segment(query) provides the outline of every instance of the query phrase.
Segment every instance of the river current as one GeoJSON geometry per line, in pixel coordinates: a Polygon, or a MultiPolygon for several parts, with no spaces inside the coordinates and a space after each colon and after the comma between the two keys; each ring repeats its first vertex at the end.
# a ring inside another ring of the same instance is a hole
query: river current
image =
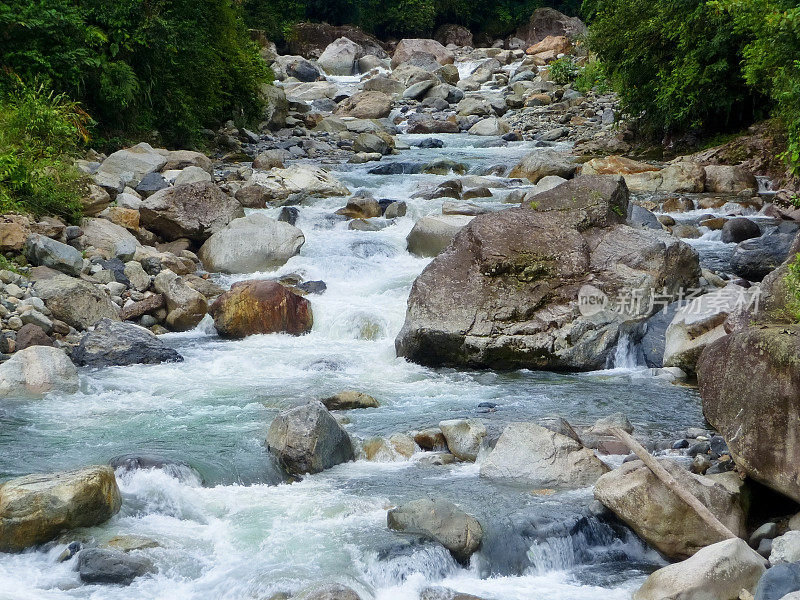
{"type": "MultiPolygon", "coordinates": [[[[423,452],[404,462],[350,462],[292,484],[285,482],[264,445],[268,424],[279,410],[346,389],[362,390],[380,400],[380,408],[348,411],[346,429],[355,440],[431,427],[446,418],[484,418],[491,438],[497,436],[505,423],[560,415],[579,426],[615,412],[624,412],[639,431],[653,438],[674,439],[689,427],[704,424],[696,391],[651,378],[625,358],[609,371],[572,375],[520,371],[505,373],[427,369],[395,357],[394,340],[402,325],[410,286],[429,261],[408,254],[405,239],[417,218],[441,211],[442,201],[409,198],[420,186],[442,182],[453,175],[369,175],[374,164],[332,166],[352,191],[366,187],[377,197],[407,201],[409,214],[377,232],[354,231],[332,213],[343,205],[343,198],[319,199],[300,206],[297,224],[307,237],[301,253],[275,272],[219,279],[226,286],[239,279],[296,274],[328,284],[325,294],[309,296],[314,314],[314,330],[306,336],[268,335],[227,342],[216,337],[209,317],[193,332],[165,336],[185,358],[184,363],[110,368],[81,372],[81,390],[73,395],[51,394],[40,400],[4,402],[0,407],[0,479],[102,463],[121,456],[149,456],[176,462],[160,469],[116,470],[124,501],[121,512],[104,525],[71,533],[49,547],[20,554],[0,554],[0,599],[268,600],[275,592],[293,593],[312,583],[338,581],[379,600],[414,599],[425,586],[442,586],[494,600],[625,600],[662,561],[627,530],[603,515],[593,501],[591,489],[553,493],[491,483],[478,477],[478,464],[431,465],[423,452]],[[480,520],[486,532],[483,545],[467,567],[457,564],[444,549],[387,531],[386,512],[391,506],[428,495],[452,500],[480,520]],[[92,540],[100,545],[116,535],[150,537],[160,545],[143,551],[158,567],[157,575],[137,578],[129,588],[81,584],[72,562],[58,563],[56,558],[70,540],[92,540]],[[498,405],[492,413],[478,406],[486,402],[498,405]]],[[[410,149],[386,160],[428,161],[445,158],[466,164],[470,173],[482,174],[495,165],[510,165],[535,148],[530,144],[449,134],[442,149],[410,149]]],[[[506,188],[496,188],[494,198],[472,200],[499,210],[506,188]]],[[[421,136],[398,136],[402,141],[414,143],[421,136]]],[[[275,217],[280,209],[265,209],[275,217]]]]}

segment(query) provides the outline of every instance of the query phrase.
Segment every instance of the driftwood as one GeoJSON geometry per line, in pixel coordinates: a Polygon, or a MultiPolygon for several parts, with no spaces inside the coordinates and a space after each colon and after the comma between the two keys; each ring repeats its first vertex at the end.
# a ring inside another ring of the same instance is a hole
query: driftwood
{"type": "Polygon", "coordinates": [[[707,507],[690,492],[681,486],[669,472],[642,446],[628,433],[619,428],[612,428],[611,433],[628,446],[633,453],[666,485],[668,489],[674,493],[691,507],[705,523],[726,539],[738,537],[723,524],[717,518],[707,507]]]}

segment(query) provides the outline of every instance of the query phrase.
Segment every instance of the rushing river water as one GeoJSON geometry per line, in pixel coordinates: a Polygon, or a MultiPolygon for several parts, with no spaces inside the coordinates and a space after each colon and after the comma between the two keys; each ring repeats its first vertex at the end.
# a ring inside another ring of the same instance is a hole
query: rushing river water
{"type": "MultiPolygon", "coordinates": [[[[647,574],[662,563],[624,528],[600,515],[593,503],[591,489],[545,494],[481,480],[475,463],[433,467],[420,453],[408,462],[376,463],[358,460],[288,485],[263,445],[268,425],[278,410],[346,389],[359,389],[379,399],[381,408],[345,412],[351,437],[363,439],[431,426],[446,418],[483,417],[492,438],[506,422],[560,415],[579,425],[614,412],[625,412],[638,430],[667,440],[703,422],[696,392],[644,376],[622,357],[618,369],[576,376],[522,371],[503,373],[426,369],[395,357],[394,339],[402,324],[411,283],[429,261],[408,254],[404,240],[419,216],[440,211],[442,200],[409,199],[421,184],[442,182],[448,177],[432,175],[368,175],[369,165],[342,165],[337,174],[353,190],[366,187],[378,197],[408,201],[408,215],[376,233],[355,231],[331,214],[344,203],[339,197],[301,206],[297,224],[307,237],[301,253],[271,276],[295,273],[328,283],[325,294],[310,296],[314,313],[314,330],[306,336],[267,335],[232,341],[218,340],[209,321],[191,333],[167,335],[168,341],[186,357],[183,363],[83,371],[80,393],[0,404],[0,478],[102,463],[123,455],[159,456],[188,466],[117,472],[124,500],[122,511],[103,526],[72,533],[50,548],[13,555],[0,553],[0,599],[268,600],[276,592],[294,592],[311,583],[338,581],[376,599],[415,599],[421,587],[437,584],[496,600],[628,599],[647,574]],[[486,532],[483,547],[468,567],[458,565],[442,547],[417,542],[386,530],[386,511],[391,505],[428,495],[451,499],[480,520],[486,532]],[[129,587],[81,585],[72,561],[59,564],[55,559],[71,538],[104,542],[116,535],[146,536],[161,546],[143,551],[158,567],[158,575],[139,578],[129,587]],[[497,403],[496,412],[481,413],[481,402],[497,403]]],[[[495,164],[511,165],[533,148],[527,143],[482,148],[487,139],[443,135],[446,148],[405,151],[389,160],[427,161],[443,157],[462,162],[478,173],[495,164]]],[[[498,199],[475,200],[501,209],[498,199]]]]}

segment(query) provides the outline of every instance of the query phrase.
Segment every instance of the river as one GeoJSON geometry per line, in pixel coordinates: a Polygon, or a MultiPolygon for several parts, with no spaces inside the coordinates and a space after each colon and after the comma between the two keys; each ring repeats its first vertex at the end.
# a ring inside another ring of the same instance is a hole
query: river
{"type": "MultiPolygon", "coordinates": [[[[431,465],[420,452],[411,461],[378,463],[357,460],[291,484],[284,482],[264,444],[267,428],[276,411],[346,389],[361,390],[379,399],[381,407],[344,412],[351,437],[361,439],[434,426],[442,419],[468,417],[484,418],[491,438],[497,436],[505,423],[560,415],[581,426],[614,412],[624,412],[639,431],[652,438],[670,440],[703,421],[696,391],[651,378],[624,359],[620,368],[587,374],[563,375],[522,371],[503,373],[426,369],[395,357],[394,340],[402,325],[410,285],[429,261],[408,254],[404,240],[418,217],[440,211],[442,200],[410,199],[417,187],[449,178],[435,175],[369,175],[370,165],[339,165],[337,174],[351,189],[368,188],[376,197],[406,200],[409,214],[378,232],[353,231],[332,213],[344,203],[339,197],[301,206],[297,224],[307,237],[301,253],[269,277],[293,273],[328,283],[325,294],[309,296],[314,312],[314,330],[306,336],[268,335],[227,342],[216,337],[209,317],[194,331],[165,337],[186,358],[184,363],[110,368],[81,372],[81,390],[73,395],[51,394],[43,399],[0,404],[0,479],[100,463],[125,455],[158,457],[179,463],[164,469],[117,470],[124,501],[121,512],[102,526],[71,533],[47,549],[0,555],[0,600],[96,599],[267,600],[277,592],[294,592],[313,582],[339,581],[376,600],[415,599],[423,586],[440,585],[494,600],[626,599],[662,560],[625,529],[599,513],[590,489],[552,493],[492,483],[479,478],[477,464],[431,465]],[[480,520],[486,532],[483,547],[468,566],[459,566],[440,546],[422,543],[386,530],[386,510],[393,505],[427,495],[450,499],[480,520]],[[129,587],[81,585],[72,561],[59,564],[55,559],[72,538],[102,543],[119,534],[156,539],[160,547],[143,550],[159,569],[157,575],[139,578],[129,587]],[[485,401],[497,405],[495,412],[482,412],[485,401]]],[[[457,160],[477,174],[496,164],[511,165],[534,148],[528,141],[486,147],[487,139],[451,134],[442,149],[406,150],[388,160],[457,160]]],[[[473,200],[501,209],[497,198],[473,200]]],[[[226,285],[251,276],[219,279],[226,285]]],[[[399,136],[407,143],[420,136],[399,136]]]]}

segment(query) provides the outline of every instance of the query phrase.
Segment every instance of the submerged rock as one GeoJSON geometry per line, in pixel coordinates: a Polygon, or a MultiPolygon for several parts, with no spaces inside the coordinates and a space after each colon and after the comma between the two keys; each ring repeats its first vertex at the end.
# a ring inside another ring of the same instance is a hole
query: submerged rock
{"type": "Polygon", "coordinates": [[[88,527],[101,524],[119,511],[122,501],[113,471],[108,466],[93,466],[75,470],[55,473],[28,475],[7,481],[0,486],[0,552],[17,552],[55,539],[61,532],[80,527],[88,527]]]}
{"type": "Polygon", "coordinates": [[[350,461],[355,459],[352,443],[347,433],[320,402],[315,401],[308,404],[280,412],[271,423],[267,437],[267,445],[269,450],[276,455],[282,467],[291,475],[295,476],[310,473],[317,473],[341,463],[350,461]]]}
{"type": "Polygon", "coordinates": [[[697,599],[734,600],[741,598],[740,591],[745,590],[752,593],[765,570],[764,560],[741,539],[728,539],[700,549],[694,556],[681,562],[667,566],[654,572],[634,595],[634,600],[658,600],[697,599]]]}
{"type": "Polygon", "coordinates": [[[473,553],[479,549],[483,534],[483,529],[477,519],[461,510],[453,503],[440,499],[419,499],[389,510],[387,514],[387,524],[390,529],[406,533],[419,535],[442,544],[459,561],[466,562],[473,553]]]}
{"type": "Polygon", "coordinates": [[[507,481],[542,488],[576,488],[590,486],[609,469],[593,452],[574,439],[532,423],[513,423],[506,427],[491,452],[481,466],[480,475],[487,478],[507,481]]]}
{"type": "Polygon", "coordinates": [[[266,280],[252,280],[235,283],[229,291],[218,297],[211,306],[209,311],[214,320],[215,326],[220,336],[228,338],[243,338],[250,335],[285,332],[294,335],[300,335],[311,330],[313,319],[310,303],[306,299],[274,281],[266,280]]]}
{"type": "Polygon", "coordinates": [[[92,584],[105,584],[130,585],[135,578],[156,572],[154,565],[147,557],[135,556],[122,551],[109,549],[90,548],[81,551],[78,557],[77,569],[82,582],[92,584]]]}
{"type": "MultiPolygon", "coordinates": [[[[633,460],[602,476],[595,484],[594,497],[613,512],[649,544],[668,557],[681,559],[692,555],[702,548],[721,540],[721,535],[707,524],[681,499],[669,490],[641,461],[633,460]]],[[[679,484],[694,495],[727,527],[737,535],[745,536],[748,498],[740,478],[734,472],[710,476],[693,475],[669,459],[660,459],[660,463],[676,479],[679,484]]]]}
{"type": "Polygon", "coordinates": [[[164,362],[180,362],[184,359],[178,352],[168,346],[148,329],[131,323],[115,322],[105,319],[99,322],[93,331],[86,333],[78,346],[73,352],[72,357],[77,365],[93,367],[120,366],[135,364],[156,364],[164,362]]]}
{"type": "Polygon", "coordinates": [[[330,410],[347,410],[359,408],[376,408],[380,405],[377,400],[368,394],[352,390],[345,390],[338,393],[333,396],[321,399],[321,401],[326,408],[330,410]]]}

